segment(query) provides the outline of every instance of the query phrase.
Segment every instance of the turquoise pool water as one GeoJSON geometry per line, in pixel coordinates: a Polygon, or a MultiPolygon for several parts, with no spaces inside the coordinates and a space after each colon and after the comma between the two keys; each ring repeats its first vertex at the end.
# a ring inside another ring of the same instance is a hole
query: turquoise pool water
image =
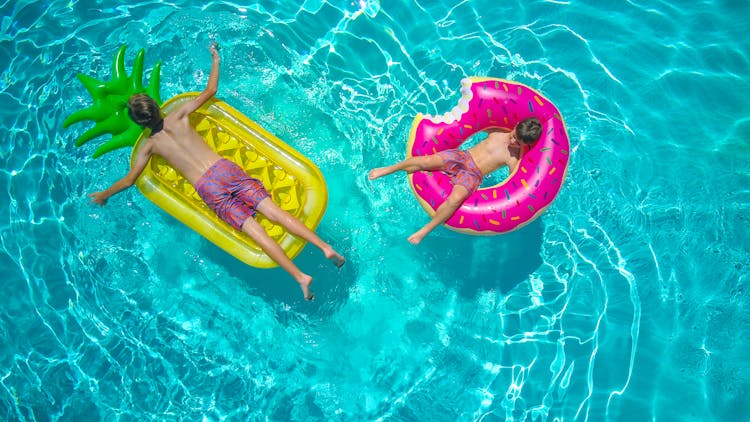
{"type": "Polygon", "coordinates": [[[4,134],[0,149],[0,296],[0,418],[6,420],[129,420],[648,421],[746,421],[750,410],[750,331],[748,274],[750,269],[750,138],[750,39],[746,36],[750,2],[715,0],[677,6],[665,1],[330,1],[233,3],[64,1],[19,1],[0,4],[0,126],[4,134]],[[318,163],[329,184],[329,207],[317,232],[347,255],[348,263],[339,272],[308,246],[295,261],[315,277],[316,303],[304,303],[297,287],[281,269],[259,270],[245,266],[161,211],[133,189],[111,199],[105,209],[89,205],[86,195],[119,179],[129,167],[127,150],[91,159],[96,141],[79,149],[73,144],[86,125],[62,129],[64,117],[91,103],[75,73],[108,78],[113,54],[122,43],[128,44],[128,69],[137,50],[145,47],[147,69],[162,59],[162,98],[204,87],[211,60],[206,48],[213,39],[223,46],[219,96],[318,163]],[[442,113],[456,105],[461,77],[488,75],[517,80],[541,91],[563,111],[572,142],[572,158],[564,188],[547,213],[526,228],[500,237],[471,237],[440,228],[416,248],[405,238],[428,220],[401,174],[371,184],[367,170],[403,158],[410,123],[417,112],[442,113]]]}

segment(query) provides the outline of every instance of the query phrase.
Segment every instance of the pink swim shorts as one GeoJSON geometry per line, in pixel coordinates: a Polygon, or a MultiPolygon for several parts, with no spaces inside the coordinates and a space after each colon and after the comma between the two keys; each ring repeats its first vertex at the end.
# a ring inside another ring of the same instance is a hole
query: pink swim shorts
{"type": "Polygon", "coordinates": [[[201,198],[220,218],[228,223],[237,230],[240,230],[247,218],[256,216],[256,208],[259,203],[270,195],[260,181],[247,175],[242,168],[235,163],[227,159],[220,159],[209,168],[196,183],[195,188],[201,198]]]}
{"type": "Polygon", "coordinates": [[[442,159],[444,164],[441,170],[449,176],[453,185],[459,185],[463,186],[468,190],[469,194],[473,193],[481,185],[482,179],[482,174],[469,152],[458,149],[451,149],[438,152],[438,156],[442,159]]]}

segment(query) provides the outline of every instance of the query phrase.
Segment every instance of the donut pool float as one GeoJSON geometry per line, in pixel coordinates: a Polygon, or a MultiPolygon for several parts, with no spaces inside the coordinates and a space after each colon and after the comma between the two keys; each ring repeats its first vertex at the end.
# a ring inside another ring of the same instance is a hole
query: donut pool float
{"type": "MultiPolygon", "coordinates": [[[[488,235],[506,233],[522,227],[537,218],[553,201],[561,189],[568,167],[570,142],[562,116],[555,105],[538,92],[521,83],[490,77],[472,77],[461,80],[461,97],[457,106],[447,113],[436,116],[418,114],[413,121],[407,146],[407,157],[430,155],[439,151],[457,148],[477,132],[491,128],[513,129],[518,122],[530,117],[537,117],[543,126],[540,139],[523,153],[516,168],[512,169],[507,179],[493,186],[481,187],[467,198],[463,204],[445,223],[448,228],[469,234],[488,235]]],[[[441,172],[418,171],[409,175],[409,183],[420,204],[431,216],[450,194],[452,187],[449,177],[441,172]]]]}
{"type": "MultiPolygon", "coordinates": [[[[191,125],[218,154],[233,161],[242,167],[247,174],[262,181],[275,203],[314,230],[321,221],[327,205],[327,187],[321,172],[309,159],[223,101],[213,98],[189,116],[191,125]]],[[[152,69],[148,85],[142,84],[144,49],[140,50],[134,60],[132,75],[127,74],[124,62],[125,44],[116,53],[112,66],[112,80],[101,81],[83,74],[77,76],[94,100],[92,105],[71,114],[64,122],[64,127],[83,121],[94,121],[94,126],[83,133],[75,143],[80,146],[101,135],[112,134],[94,152],[95,158],[120,148],[132,147],[131,162],[142,141],[150,135],[150,130],[144,130],[129,119],[127,111],[127,100],[135,93],[146,93],[158,103],[164,113],[168,114],[200,93],[180,94],[162,103],[159,93],[160,62],[152,69]]],[[[217,216],[201,199],[192,185],[160,156],[154,155],[135,183],[143,195],[165,211],[233,256],[249,265],[261,268],[270,268],[278,265],[246,234],[236,230],[217,216]]],[[[274,224],[259,213],[256,218],[266,231],[281,247],[289,258],[293,260],[301,251],[307,242],[274,224]]]]}

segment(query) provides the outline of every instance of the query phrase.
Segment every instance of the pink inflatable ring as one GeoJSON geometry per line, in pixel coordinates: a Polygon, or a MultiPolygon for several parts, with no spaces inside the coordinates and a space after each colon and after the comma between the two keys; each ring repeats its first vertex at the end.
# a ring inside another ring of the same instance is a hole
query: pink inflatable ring
{"type": "MultiPolygon", "coordinates": [[[[569,140],[563,119],[556,106],[536,91],[522,84],[502,79],[473,77],[462,80],[462,98],[452,111],[440,116],[433,116],[418,114],[413,122],[407,147],[407,157],[429,155],[442,150],[458,148],[464,141],[476,133],[489,128],[498,127],[510,130],[520,121],[533,116],[541,121],[543,129],[540,139],[523,154],[518,165],[506,180],[494,186],[481,188],[474,192],[454,214],[444,223],[451,229],[472,234],[490,235],[510,232],[534,220],[549,206],[559,192],[566,174],[569,158],[569,140]]],[[[450,180],[444,173],[420,171],[409,175],[409,182],[419,202],[431,216],[453,190],[450,180]]]]}

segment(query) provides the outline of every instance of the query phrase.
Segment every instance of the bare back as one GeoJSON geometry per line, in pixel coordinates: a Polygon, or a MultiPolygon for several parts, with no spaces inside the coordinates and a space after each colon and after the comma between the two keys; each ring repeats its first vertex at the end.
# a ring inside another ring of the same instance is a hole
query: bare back
{"type": "Polygon", "coordinates": [[[177,117],[178,113],[173,113],[165,117],[163,130],[149,138],[152,153],[160,155],[193,184],[221,157],[207,145],[205,141],[190,125],[189,116],[177,117]]]}
{"type": "Polygon", "coordinates": [[[498,130],[492,130],[486,139],[468,150],[470,154],[484,176],[502,167],[507,165],[512,173],[518,164],[520,157],[520,148],[511,144],[510,132],[498,130]]]}
{"type": "Polygon", "coordinates": [[[219,66],[220,59],[215,44],[211,47],[212,59],[212,66],[207,86],[198,96],[179,107],[164,118],[162,130],[148,138],[144,147],[140,148],[129,173],[126,177],[129,182],[133,183],[146,166],[151,155],[156,154],[161,156],[194,185],[209,168],[221,158],[190,125],[189,116],[210,100],[216,93],[218,88],[219,66]]]}

